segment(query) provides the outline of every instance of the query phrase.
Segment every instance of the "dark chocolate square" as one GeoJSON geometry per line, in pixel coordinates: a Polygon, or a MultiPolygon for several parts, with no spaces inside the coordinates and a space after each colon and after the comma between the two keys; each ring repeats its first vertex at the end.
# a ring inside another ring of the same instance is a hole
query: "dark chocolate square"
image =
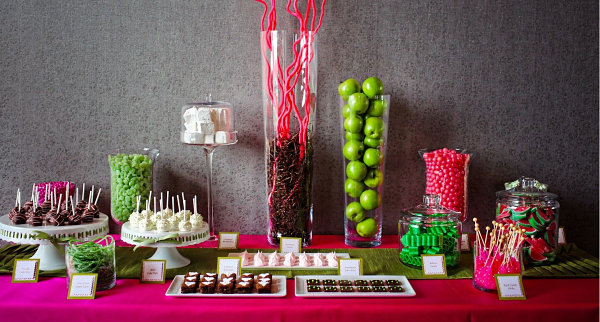
{"type": "Polygon", "coordinates": [[[307,285],[307,291],[310,292],[321,292],[322,290],[321,286],[317,285],[307,285]]]}
{"type": "Polygon", "coordinates": [[[367,286],[358,286],[357,289],[358,292],[370,292],[372,291],[371,287],[367,286]]]}
{"type": "Polygon", "coordinates": [[[350,286],[340,286],[340,291],[343,292],[355,292],[354,287],[350,286]]]}
{"type": "Polygon", "coordinates": [[[358,280],[354,281],[354,283],[356,286],[367,286],[369,285],[368,281],[364,280],[358,280]]]}
{"type": "Polygon", "coordinates": [[[247,294],[251,293],[252,289],[252,285],[250,282],[244,281],[238,281],[234,289],[234,293],[241,294],[247,294]]]}
{"type": "Polygon", "coordinates": [[[196,282],[186,282],[184,281],[181,286],[181,293],[195,293],[196,291],[196,282]]]}
{"type": "Polygon", "coordinates": [[[327,292],[338,292],[338,288],[335,286],[324,286],[324,291],[327,292]]]}
{"type": "Polygon", "coordinates": [[[271,290],[272,284],[270,279],[260,279],[255,283],[255,287],[257,291],[257,293],[271,293],[271,290]]]}
{"type": "Polygon", "coordinates": [[[387,292],[387,288],[384,286],[373,286],[373,291],[376,292],[387,292]]]}
{"type": "Polygon", "coordinates": [[[349,280],[339,280],[338,283],[338,285],[343,286],[351,286],[353,285],[351,281],[349,280]]]}
{"type": "Polygon", "coordinates": [[[386,284],[389,286],[396,285],[401,285],[401,282],[398,280],[386,280],[386,284]]]}
{"type": "Polygon", "coordinates": [[[200,282],[199,286],[198,287],[198,292],[204,294],[213,294],[215,291],[215,283],[211,282],[200,282]]]}
{"type": "Polygon", "coordinates": [[[318,279],[307,279],[307,281],[306,281],[308,285],[318,285],[320,284],[320,280],[318,279]]]}
{"type": "Polygon", "coordinates": [[[397,285],[393,285],[388,287],[389,292],[404,292],[403,288],[401,286],[397,285]]]}
{"type": "Polygon", "coordinates": [[[323,285],[326,286],[332,286],[336,285],[336,281],[332,279],[325,279],[327,280],[323,280],[323,285]]]}
{"type": "Polygon", "coordinates": [[[372,286],[384,286],[384,281],[382,280],[371,280],[370,282],[372,286]]]}

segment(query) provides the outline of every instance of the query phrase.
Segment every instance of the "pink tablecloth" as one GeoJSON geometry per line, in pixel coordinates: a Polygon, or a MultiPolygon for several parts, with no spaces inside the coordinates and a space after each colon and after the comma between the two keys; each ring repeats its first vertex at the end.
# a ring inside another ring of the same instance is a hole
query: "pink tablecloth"
{"type": "MultiPolygon", "coordinates": [[[[98,292],[96,300],[66,300],[66,282],[64,278],[42,278],[38,284],[11,284],[9,275],[0,276],[0,321],[157,321],[186,321],[202,319],[217,321],[240,320],[244,319],[264,321],[374,321],[378,319],[388,319],[408,321],[544,321],[599,321],[599,279],[525,279],[524,284],[528,299],[524,301],[499,301],[496,294],[481,292],[472,287],[470,280],[411,280],[417,296],[410,298],[314,299],[298,298],[294,296],[294,280],[287,280],[288,295],[284,298],[264,299],[248,299],[174,298],[164,296],[169,284],[141,284],[135,279],[118,280],[116,287],[108,291],[98,292]]],[[[315,236],[314,248],[343,248],[343,239],[338,236],[315,236]]],[[[241,236],[240,248],[258,248],[267,247],[264,236],[241,236]]],[[[395,237],[389,236],[384,241],[383,247],[389,247],[395,244],[395,237]]]]}

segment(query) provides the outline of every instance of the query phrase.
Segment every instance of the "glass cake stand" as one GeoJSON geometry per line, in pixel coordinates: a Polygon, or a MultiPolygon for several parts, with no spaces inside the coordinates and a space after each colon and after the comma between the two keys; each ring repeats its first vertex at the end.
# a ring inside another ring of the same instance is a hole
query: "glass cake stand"
{"type": "Polygon", "coordinates": [[[70,238],[82,240],[92,240],[107,235],[109,231],[108,216],[100,212],[99,218],[94,218],[93,222],[89,223],[82,223],[81,225],[53,226],[49,225],[33,226],[26,224],[16,224],[12,223],[7,215],[0,217],[0,239],[13,243],[39,245],[38,250],[31,258],[36,259],[40,259],[40,270],[56,270],[66,268],[64,249],[64,243],[58,243],[60,250],[49,240],[36,238],[36,230],[47,234],[54,238],[70,238]]]}

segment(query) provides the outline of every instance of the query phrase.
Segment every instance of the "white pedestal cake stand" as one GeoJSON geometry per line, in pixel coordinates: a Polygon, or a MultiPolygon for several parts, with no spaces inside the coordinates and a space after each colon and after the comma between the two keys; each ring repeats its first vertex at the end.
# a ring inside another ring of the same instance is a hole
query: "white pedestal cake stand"
{"type": "Polygon", "coordinates": [[[63,252],[56,248],[49,240],[43,239],[35,239],[36,234],[32,231],[41,231],[55,238],[72,238],[82,240],[92,240],[106,235],[109,231],[108,220],[108,216],[101,213],[99,218],[94,218],[94,221],[90,223],[82,223],[81,225],[53,226],[49,225],[33,226],[26,224],[13,224],[10,220],[7,215],[0,217],[0,239],[10,242],[22,244],[36,244],[40,246],[31,258],[40,259],[40,270],[56,270],[65,268],[64,243],[60,243],[59,246],[63,252]]]}
{"type": "Polygon", "coordinates": [[[154,255],[148,259],[157,260],[167,260],[166,269],[185,267],[190,264],[190,260],[179,253],[176,247],[188,246],[197,244],[205,241],[209,239],[210,233],[208,225],[205,223],[200,230],[190,231],[186,232],[180,231],[163,232],[149,231],[139,231],[131,228],[129,222],[125,222],[121,229],[121,240],[132,245],[139,245],[143,242],[137,242],[133,240],[156,240],[174,234],[178,234],[172,239],[182,243],[155,242],[143,245],[144,246],[156,248],[154,255]]]}

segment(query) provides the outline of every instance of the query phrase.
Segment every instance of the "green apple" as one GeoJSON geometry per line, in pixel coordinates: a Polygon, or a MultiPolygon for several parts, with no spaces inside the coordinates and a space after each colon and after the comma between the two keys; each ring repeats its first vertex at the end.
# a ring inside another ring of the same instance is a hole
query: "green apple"
{"type": "Polygon", "coordinates": [[[360,203],[364,210],[371,210],[375,209],[379,207],[381,203],[381,198],[377,191],[368,189],[362,192],[360,198],[360,203]]]}
{"type": "Polygon", "coordinates": [[[347,159],[352,161],[357,160],[361,158],[364,151],[364,146],[362,142],[355,140],[351,140],[347,142],[346,142],[343,148],[343,154],[346,158],[347,159]]]}
{"type": "Polygon", "coordinates": [[[342,110],[342,115],[344,119],[348,118],[351,115],[355,114],[352,110],[348,104],[345,104],[342,110]]]}
{"type": "Polygon", "coordinates": [[[354,112],[358,114],[362,114],[366,112],[369,107],[369,100],[365,94],[361,93],[354,93],[348,97],[348,104],[352,110],[354,112]]]}
{"type": "Polygon", "coordinates": [[[384,87],[382,82],[379,78],[375,77],[369,77],[363,82],[362,87],[363,92],[368,98],[372,98],[376,96],[376,95],[380,95],[383,94],[384,87]]]}
{"type": "Polygon", "coordinates": [[[345,132],[345,137],[346,141],[354,140],[361,141],[364,139],[364,134],[362,133],[354,133],[346,131],[345,132]]]}
{"type": "Polygon", "coordinates": [[[371,100],[370,103],[369,107],[366,113],[371,116],[381,117],[384,113],[387,108],[387,101],[386,101],[382,98],[380,99],[371,100]]]}
{"type": "Polygon", "coordinates": [[[359,92],[360,92],[361,88],[361,87],[358,81],[354,79],[351,78],[346,80],[339,84],[338,88],[338,92],[340,96],[342,96],[344,100],[348,100],[348,97],[352,94],[359,92]]]}
{"type": "Polygon", "coordinates": [[[364,145],[369,147],[372,148],[377,148],[381,145],[382,141],[381,139],[376,139],[368,137],[365,137],[364,140],[364,145]]]}
{"type": "Polygon", "coordinates": [[[351,179],[347,179],[345,182],[345,191],[349,196],[354,198],[358,198],[365,188],[365,184],[361,181],[359,181],[351,179]]]}
{"type": "Polygon", "coordinates": [[[378,117],[368,117],[364,122],[364,128],[363,130],[365,135],[370,138],[377,139],[381,138],[383,134],[385,127],[385,125],[382,119],[378,117]]]}
{"type": "Polygon", "coordinates": [[[380,165],[382,160],[382,156],[379,150],[377,149],[371,148],[367,148],[364,153],[363,160],[365,165],[371,168],[375,168],[379,166],[380,165]]]}
{"type": "Polygon", "coordinates": [[[346,169],[346,174],[348,178],[356,180],[361,180],[366,176],[367,172],[367,167],[363,162],[359,161],[350,161],[347,166],[346,169]]]}
{"type": "Polygon", "coordinates": [[[347,218],[352,221],[355,222],[361,222],[364,218],[365,215],[364,210],[360,204],[361,203],[355,202],[351,202],[346,208],[345,213],[347,218]]]}
{"type": "Polygon", "coordinates": [[[364,122],[362,117],[358,115],[350,115],[349,117],[344,120],[344,127],[348,132],[355,133],[360,133],[363,128],[364,122]]]}
{"type": "Polygon", "coordinates": [[[381,171],[377,169],[369,169],[366,176],[363,181],[365,185],[369,187],[370,188],[376,188],[382,183],[383,179],[383,175],[381,171]]]}
{"type": "Polygon", "coordinates": [[[373,218],[367,218],[357,224],[356,229],[357,233],[362,237],[366,238],[375,236],[378,230],[378,225],[377,221],[373,218]]]}

